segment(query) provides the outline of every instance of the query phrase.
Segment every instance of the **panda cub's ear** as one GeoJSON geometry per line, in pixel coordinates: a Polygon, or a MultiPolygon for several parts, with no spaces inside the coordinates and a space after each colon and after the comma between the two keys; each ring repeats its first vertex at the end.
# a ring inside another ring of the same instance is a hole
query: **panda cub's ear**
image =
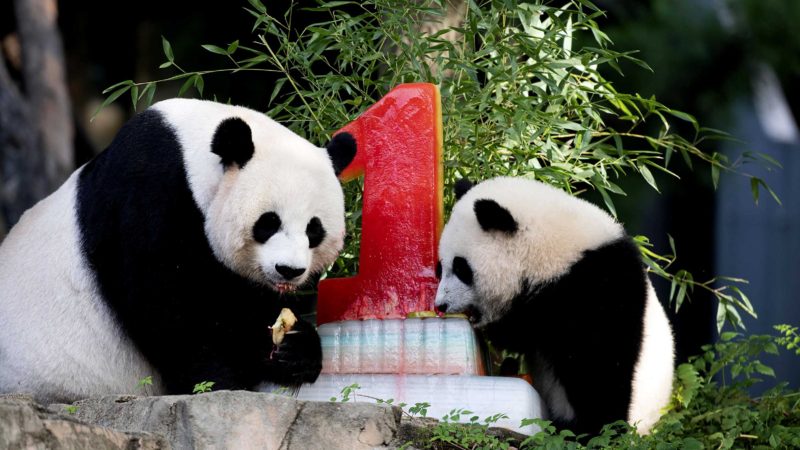
{"type": "Polygon", "coordinates": [[[357,145],[355,138],[349,133],[343,132],[335,135],[326,146],[326,149],[332,162],[335,173],[338,176],[352,161],[356,155],[357,145]]]}
{"type": "Polygon", "coordinates": [[[242,169],[254,154],[254,147],[251,130],[248,124],[240,118],[232,117],[222,121],[217,128],[214,134],[211,146],[211,152],[220,156],[222,165],[226,170],[235,164],[242,169]]]}
{"type": "Polygon", "coordinates": [[[454,188],[455,196],[456,200],[458,200],[471,189],[474,185],[468,178],[463,178],[456,181],[454,188]]]}
{"type": "Polygon", "coordinates": [[[518,228],[518,224],[507,209],[501,206],[493,200],[487,199],[480,199],[475,202],[474,209],[477,219],[481,227],[485,232],[496,231],[512,234],[516,232],[518,228]]]}

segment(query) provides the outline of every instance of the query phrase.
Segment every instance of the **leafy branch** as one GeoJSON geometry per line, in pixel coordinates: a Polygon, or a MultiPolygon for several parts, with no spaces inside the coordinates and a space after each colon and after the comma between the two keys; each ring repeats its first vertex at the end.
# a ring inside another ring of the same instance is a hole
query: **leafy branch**
{"type": "MultiPolygon", "coordinates": [[[[649,66],[629,52],[615,51],[595,20],[605,13],[588,0],[513,2],[498,0],[469,0],[454,22],[447,1],[378,0],[356,1],[317,1],[315,6],[304,8],[320,20],[301,28],[291,23],[293,7],[281,18],[270,14],[261,0],[248,0],[247,12],[255,18],[253,43],[248,46],[236,41],[225,46],[203,45],[206,50],[225,57],[231,68],[189,72],[177,65],[168,42],[164,39],[165,68],[175,68],[180,74],[150,82],[125,81],[106,89],[105,106],[130,90],[133,103],[150,103],[158,83],[185,79],[179,95],[193,87],[202,95],[204,75],[252,70],[277,73],[267,114],[313,142],[326,142],[332,132],[353,119],[397,85],[406,82],[429,82],[439,85],[444,136],[444,181],[448,187],[464,176],[477,180],[503,175],[535,178],[576,195],[595,190],[613,215],[617,215],[614,199],[627,194],[617,181],[633,173],[658,192],[658,172],[677,179],[673,159],[680,158],[691,170],[708,169],[713,186],[717,187],[722,172],[748,177],[755,202],[764,188],[777,203],[778,197],[763,180],[744,171],[752,162],[771,169],[781,167],[772,157],[749,151],[734,159],[706,147],[732,138],[719,130],[701,127],[694,117],[649,98],[618,92],[601,73],[605,67],[620,71],[620,62],[629,61],[649,71],[649,66]],[[675,130],[691,127],[694,132],[689,139],[675,130]]],[[[738,286],[744,280],[720,277],[699,283],[688,271],[669,271],[674,255],[661,257],[640,240],[640,247],[651,271],[672,283],[670,298],[677,308],[697,289],[710,291],[719,302],[717,325],[743,326],[739,311],[755,316],[751,303],[738,286]]],[[[361,183],[345,184],[347,231],[346,246],[331,271],[331,276],[349,276],[358,271],[361,183]]],[[[445,190],[445,210],[450,210],[455,200],[450,189],[445,190]]]]}

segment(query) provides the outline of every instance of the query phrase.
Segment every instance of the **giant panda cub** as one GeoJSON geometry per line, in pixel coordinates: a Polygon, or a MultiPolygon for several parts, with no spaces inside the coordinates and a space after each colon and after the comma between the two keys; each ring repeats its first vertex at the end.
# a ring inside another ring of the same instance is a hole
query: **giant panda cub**
{"type": "Polygon", "coordinates": [[[495,178],[473,186],[463,180],[456,185],[457,202],[441,237],[437,273],[441,278],[435,302],[439,311],[466,314],[474,326],[483,330],[495,346],[523,354],[530,367],[534,386],[542,396],[553,424],[580,433],[597,433],[604,424],[624,419],[647,434],[670,399],[673,373],[673,339],[668,319],[648,279],[637,246],[614,219],[598,207],[538,181],[512,178],[495,178]]]}
{"type": "Polygon", "coordinates": [[[295,384],[314,381],[321,370],[320,339],[312,325],[300,320],[275,350],[269,328],[285,305],[281,294],[301,286],[334,261],[344,242],[344,197],[336,175],[351,162],[356,150],[354,138],[346,134],[337,135],[325,149],[316,147],[258,111],[200,100],[173,99],[161,102],[129,120],[106,150],[74,173],[58,190],[27,211],[0,246],[0,392],[28,392],[41,402],[68,401],[104,394],[142,392],[136,385],[141,378],[152,377],[151,394],[190,393],[196,383],[213,380],[215,389],[251,389],[263,383],[295,384]]]}

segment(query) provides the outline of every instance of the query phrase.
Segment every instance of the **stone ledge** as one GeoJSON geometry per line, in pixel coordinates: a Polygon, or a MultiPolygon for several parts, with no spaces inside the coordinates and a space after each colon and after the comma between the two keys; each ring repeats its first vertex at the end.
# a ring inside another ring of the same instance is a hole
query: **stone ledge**
{"type": "Polygon", "coordinates": [[[171,448],[169,442],[163,437],[148,433],[136,432],[125,432],[104,427],[85,423],[68,416],[50,411],[37,404],[28,396],[0,396],[0,448],[12,450],[20,449],[65,450],[101,449],[115,450],[119,449],[166,450],[171,448]]]}
{"type": "MultiPolygon", "coordinates": [[[[287,450],[317,448],[351,450],[389,448],[400,426],[401,412],[398,408],[362,403],[307,402],[280,395],[242,391],[220,391],[199,395],[148,397],[116,396],[83,400],[73,404],[77,409],[73,416],[78,420],[122,431],[144,431],[165,437],[175,449],[264,449],[287,450]]],[[[50,411],[63,412],[67,405],[50,405],[50,411]]]]}
{"type": "MultiPolygon", "coordinates": [[[[179,450],[186,449],[252,449],[285,450],[305,449],[345,450],[415,448],[404,444],[413,441],[427,441],[437,421],[429,418],[412,418],[403,415],[398,407],[364,402],[346,403],[302,401],[286,396],[244,391],[219,391],[205,394],[155,397],[113,396],[83,400],[70,405],[54,404],[44,409],[25,396],[0,396],[0,449],[46,449],[50,450],[105,449],[179,450]]],[[[490,433],[519,441],[525,437],[507,430],[489,429],[490,433]]]]}

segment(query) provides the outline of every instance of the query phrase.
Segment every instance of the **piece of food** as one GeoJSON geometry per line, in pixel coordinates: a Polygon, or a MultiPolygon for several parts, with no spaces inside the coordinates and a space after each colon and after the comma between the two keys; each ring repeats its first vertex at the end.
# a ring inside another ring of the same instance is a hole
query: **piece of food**
{"type": "Polygon", "coordinates": [[[437,313],[434,311],[417,311],[413,312],[409,312],[407,315],[407,318],[420,318],[437,317],[437,313]]]}
{"type": "Polygon", "coordinates": [[[275,345],[280,345],[283,340],[286,333],[290,331],[297,321],[297,318],[289,308],[283,308],[280,313],[276,321],[272,326],[272,340],[275,345]]]}

